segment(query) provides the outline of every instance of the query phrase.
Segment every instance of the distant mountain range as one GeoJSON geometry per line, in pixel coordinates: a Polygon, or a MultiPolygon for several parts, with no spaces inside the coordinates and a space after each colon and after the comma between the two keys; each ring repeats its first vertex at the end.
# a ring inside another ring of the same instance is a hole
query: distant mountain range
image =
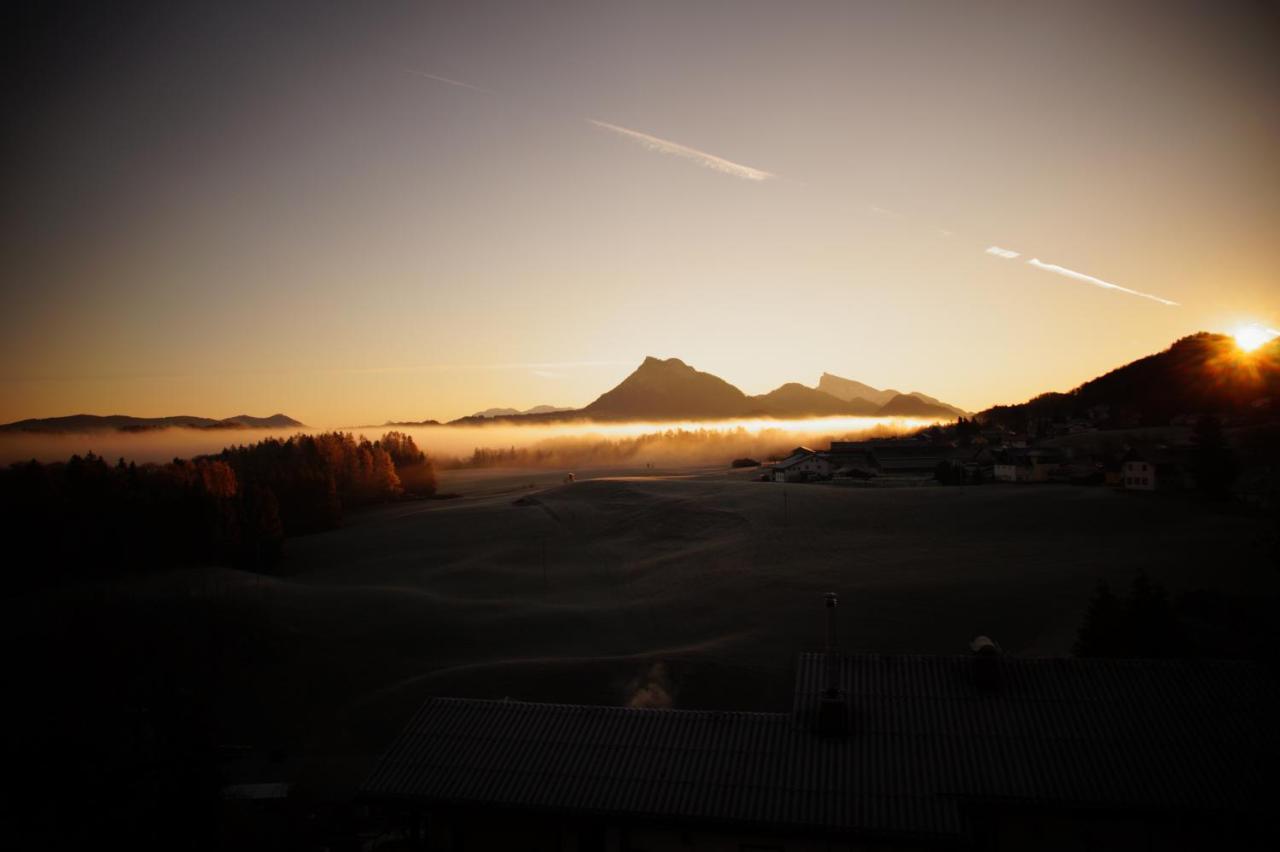
{"type": "Polygon", "coordinates": [[[647,358],[627,378],[584,408],[518,412],[508,409],[493,409],[451,422],[465,426],[490,421],[535,422],[580,419],[603,421],[660,421],[728,419],[749,417],[796,418],[820,416],[888,416],[951,419],[966,412],[920,393],[904,394],[894,390],[878,390],[862,383],[824,373],[817,388],[788,382],[767,394],[751,396],[717,376],[697,370],[678,359],[647,358]]]}
{"type": "Polygon", "coordinates": [[[212,430],[235,429],[271,429],[305,427],[303,423],[283,414],[277,414],[267,417],[255,417],[243,414],[223,419],[217,419],[193,416],[174,416],[154,418],[143,418],[121,415],[103,416],[84,414],[70,416],[24,420],[0,425],[0,432],[59,433],[77,433],[110,431],[139,432],[173,428],[212,430]]]}
{"type": "MultiPolygon", "coordinates": [[[[975,415],[982,421],[1021,430],[1033,421],[1083,418],[1100,427],[1166,424],[1174,416],[1201,413],[1245,413],[1280,409],[1280,338],[1251,353],[1242,353],[1231,337],[1203,332],[1180,339],[1164,351],[1124,365],[1067,393],[1046,393],[1018,405],[995,406],[975,415]]],[[[580,410],[542,405],[522,411],[511,408],[492,408],[450,422],[462,425],[508,422],[705,420],[768,417],[781,419],[823,416],[887,416],[950,420],[970,413],[926,394],[878,388],[850,379],[823,372],[816,387],[789,382],[765,394],[750,396],[717,376],[697,370],[678,359],[647,358],[619,384],[580,410]]],[[[116,431],[134,432],[173,428],[204,429],[301,429],[305,424],[281,413],[266,417],[243,415],[220,419],[189,416],[149,417],[79,415],[27,420],[0,425],[0,433],[66,433],[116,431]]],[[[387,423],[391,426],[435,426],[437,420],[387,423]]]]}
{"type": "Polygon", "coordinates": [[[548,405],[539,405],[522,411],[514,408],[492,408],[470,415],[471,418],[482,418],[505,417],[533,414],[545,414],[562,412],[575,410],[571,407],[560,407],[548,405]]]}
{"type": "Polygon", "coordinates": [[[817,389],[845,401],[863,400],[879,407],[878,413],[883,415],[906,416],[936,416],[936,409],[945,409],[955,416],[968,416],[969,412],[919,392],[902,393],[894,389],[880,390],[863,383],[824,372],[819,381],[817,389]]]}

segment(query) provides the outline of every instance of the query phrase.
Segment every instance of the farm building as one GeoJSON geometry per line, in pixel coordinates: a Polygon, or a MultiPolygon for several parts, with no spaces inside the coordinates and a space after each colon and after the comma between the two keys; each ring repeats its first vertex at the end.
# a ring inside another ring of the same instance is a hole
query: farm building
{"type": "Polygon", "coordinates": [[[775,463],[771,467],[774,481],[796,482],[831,478],[834,469],[829,453],[820,452],[804,447],[796,447],[787,458],[775,463]]]}
{"type": "Polygon", "coordinates": [[[997,481],[1008,482],[1048,482],[1064,460],[1060,452],[1052,449],[1007,448],[996,453],[993,469],[994,477],[997,481]]]}
{"type": "Polygon", "coordinates": [[[949,456],[950,463],[955,468],[963,471],[966,478],[972,481],[989,480],[993,478],[995,455],[986,444],[975,443],[968,446],[955,449],[949,456]]]}
{"type": "Polygon", "coordinates": [[[882,476],[932,476],[939,462],[949,458],[954,449],[950,446],[911,440],[885,440],[852,442],[832,441],[829,453],[836,469],[853,468],[869,471],[882,476]]]}
{"type": "Polygon", "coordinates": [[[362,786],[362,799],[424,850],[729,850],[1266,848],[1277,837],[1269,791],[1278,779],[1277,687],[1272,673],[1253,664],[1198,660],[1019,659],[1002,657],[991,644],[965,656],[800,655],[791,713],[671,710],[442,698],[427,699],[362,786]]]}
{"type": "Polygon", "coordinates": [[[1123,458],[1122,467],[1121,486],[1127,490],[1148,491],[1181,489],[1185,484],[1185,474],[1175,455],[1163,448],[1132,449],[1123,458]]]}

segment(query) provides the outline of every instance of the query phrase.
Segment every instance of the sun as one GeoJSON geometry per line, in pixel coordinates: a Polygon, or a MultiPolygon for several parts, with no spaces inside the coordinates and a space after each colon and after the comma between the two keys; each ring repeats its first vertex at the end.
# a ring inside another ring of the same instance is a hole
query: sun
{"type": "Polygon", "coordinates": [[[1251,352],[1280,335],[1277,331],[1262,327],[1256,324],[1238,327],[1233,335],[1238,347],[1245,352],[1251,352]]]}

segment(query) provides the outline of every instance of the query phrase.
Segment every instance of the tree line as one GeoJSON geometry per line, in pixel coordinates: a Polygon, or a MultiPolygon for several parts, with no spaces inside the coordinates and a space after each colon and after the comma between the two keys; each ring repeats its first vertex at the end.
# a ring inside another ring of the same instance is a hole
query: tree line
{"type": "Polygon", "coordinates": [[[1099,580],[1076,636],[1072,653],[1081,657],[1126,658],[1206,658],[1255,660],[1275,667],[1280,665],[1280,624],[1274,616],[1280,601],[1273,593],[1231,594],[1215,589],[1191,589],[1174,596],[1140,570],[1126,592],[1115,592],[1105,580],[1099,580]]]}
{"type": "Polygon", "coordinates": [[[845,435],[798,435],[779,428],[770,428],[754,431],[740,426],[732,429],[687,428],[668,428],[629,437],[609,438],[598,435],[565,436],[544,439],[531,446],[476,447],[470,455],[441,461],[442,467],[459,468],[523,467],[550,467],[565,468],[620,465],[729,463],[734,458],[783,458],[802,439],[821,445],[829,444],[831,440],[848,440],[895,436],[897,432],[881,427],[845,435]]]}
{"type": "Polygon", "coordinates": [[[409,496],[429,496],[435,492],[435,466],[407,434],[391,431],[374,441],[334,431],[229,447],[217,454],[159,464],[112,463],[92,453],[49,465],[32,460],[0,470],[0,504],[7,543],[30,558],[29,570],[11,573],[11,589],[78,577],[98,577],[183,564],[215,562],[232,563],[255,570],[268,570],[279,561],[285,538],[340,526],[345,510],[409,496]]]}

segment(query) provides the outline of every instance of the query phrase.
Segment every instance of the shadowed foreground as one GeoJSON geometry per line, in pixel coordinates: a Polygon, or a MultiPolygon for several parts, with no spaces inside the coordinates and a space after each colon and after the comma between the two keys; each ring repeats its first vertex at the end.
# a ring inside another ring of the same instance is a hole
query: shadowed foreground
{"type": "Polygon", "coordinates": [[[707,709],[784,710],[789,704],[796,652],[822,647],[821,593],[841,592],[840,645],[850,651],[956,654],[978,632],[995,636],[1009,654],[1067,654],[1097,577],[1124,586],[1140,568],[1171,589],[1214,587],[1230,592],[1267,592],[1275,582],[1256,519],[1179,500],[1070,487],[890,488],[780,485],[715,474],[600,479],[559,486],[550,474],[485,473],[441,482],[442,491],[465,491],[464,498],[397,504],[352,517],[344,529],[291,540],[278,578],[227,570],[180,572],[105,585],[49,590],[6,601],[5,621],[38,653],[19,664],[37,726],[74,728],[85,696],[169,695],[199,717],[189,727],[216,744],[244,743],[280,754],[275,771],[303,795],[348,796],[376,756],[424,698],[430,695],[707,709]]]}

